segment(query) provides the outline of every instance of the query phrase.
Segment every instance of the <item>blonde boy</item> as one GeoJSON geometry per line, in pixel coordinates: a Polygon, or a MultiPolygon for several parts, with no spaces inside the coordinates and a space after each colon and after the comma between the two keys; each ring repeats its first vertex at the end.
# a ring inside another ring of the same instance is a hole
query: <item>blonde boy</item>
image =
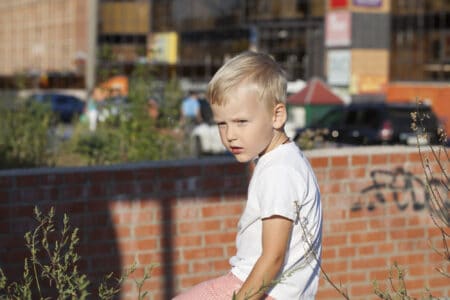
{"type": "Polygon", "coordinates": [[[238,299],[314,299],[317,290],[321,249],[322,213],[319,189],[315,176],[309,163],[295,143],[289,140],[283,129],[287,118],[286,103],[286,79],[283,71],[271,57],[265,54],[253,52],[244,52],[225,63],[214,76],[208,86],[208,98],[224,145],[235,157],[239,162],[255,161],[256,165],[249,186],[246,206],[238,225],[238,232],[236,241],[237,253],[230,259],[231,269],[229,274],[200,284],[175,299],[230,299],[235,292],[238,299]]]}

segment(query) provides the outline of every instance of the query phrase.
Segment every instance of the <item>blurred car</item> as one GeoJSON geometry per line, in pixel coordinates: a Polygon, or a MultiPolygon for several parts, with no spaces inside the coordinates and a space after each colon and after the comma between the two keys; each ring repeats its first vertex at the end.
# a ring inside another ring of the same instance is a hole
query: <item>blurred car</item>
{"type": "Polygon", "coordinates": [[[227,149],[222,144],[218,128],[213,119],[213,116],[211,108],[207,100],[205,99],[199,99],[200,109],[201,118],[202,122],[194,127],[190,135],[191,141],[191,151],[195,157],[199,157],[207,155],[218,155],[227,153],[227,149]]]}
{"type": "Polygon", "coordinates": [[[51,109],[58,117],[59,120],[65,123],[69,123],[79,116],[84,112],[85,108],[85,102],[81,99],[75,96],[66,94],[49,92],[50,93],[44,92],[46,93],[35,93],[30,96],[29,101],[31,101],[48,105],[51,109]]]}
{"type": "Polygon", "coordinates": [[[297,142],[306,132],[320,132],[323,139],[327,142],[332,142],[338,144],[361,145],[394,144],[399,144],[416,145],[418,140],[416,134],[412,128],[412,114],[418,111],[424,117],[421,125],[417,123],[419,132],[422,128],[426,129],[427,134],[426,139],[423,135],[419,137],[419,143],[422,144],[430,143],[435,144],[439,142],[438,129],[440,124],[436,115],[432,110],[430,106],[422,105],[419,107],[414,103],[399,103],[369,102],[367,103],[354,103],[332,109],[321,118],[313,123],[309,126],[298,129],[294,138],[297,142]]]}

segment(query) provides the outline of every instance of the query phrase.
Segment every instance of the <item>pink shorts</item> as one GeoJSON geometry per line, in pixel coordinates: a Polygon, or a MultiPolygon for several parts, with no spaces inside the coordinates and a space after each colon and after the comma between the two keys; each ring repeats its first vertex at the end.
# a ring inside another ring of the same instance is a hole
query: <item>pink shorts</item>
{"type": "MultiPolygon", "coordinates": [[[[179,295],[171,300],[231,300],[234,292],[238,292],[243,283],[243,282],[230,272],[223,276],[203,282],[193,287],[187,291],[179,295]]],[[[267,295],[264,299],[269,300],[275,300],[275,299],[267,295]]]]}

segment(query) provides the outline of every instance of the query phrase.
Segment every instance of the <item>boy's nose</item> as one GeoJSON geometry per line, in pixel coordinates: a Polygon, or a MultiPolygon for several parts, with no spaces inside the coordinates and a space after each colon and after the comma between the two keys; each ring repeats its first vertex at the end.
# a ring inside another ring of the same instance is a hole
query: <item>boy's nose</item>
{"type": "Polygon", "coordinates": [[[228,141],[232,141],[235,140],[236,136],[235,135],[236,133],[234,128],[232,127],[234,126],[228,126],[228,127],[226,131],[226,137],[228,141]]]}

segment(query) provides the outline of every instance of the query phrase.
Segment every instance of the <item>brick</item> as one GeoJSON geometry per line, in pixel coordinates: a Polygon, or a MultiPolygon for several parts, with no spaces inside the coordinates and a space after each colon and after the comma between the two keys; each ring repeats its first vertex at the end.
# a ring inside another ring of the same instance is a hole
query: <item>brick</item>
{"type": "Polygon", "coordinates": [[[213,265],[209,262],[193,262],[192,266],[191,271],[195,273],[201,273],[210,272],[214,270],[213,265]]]}
{"type": "Polygon", "coordinates": [[[366,230],[368,227],[367,221],[365,220],[350,220],[346,222],[344,222],[342,223],[342,227],[343,231],[347,232],[366,231],[366,230]]]}
{"type": "Polygon", "coordinates": [[[347,261],[325,261],[323,262],[322,263],[322,267],[325,272],[329,274],[331,274],[341,272],[347,272],[348,270],[348,265],[347,261]]]}
{"type": "Polygon", "coordinates": [[[349,257],[354,257],[356,253],[356,247],[352,247],[354,246],[350,247],[345,247],[339,248],[338,253],[338,257],[342,258],[349,257]]]}
{"type": "Polygon", "coordinates": [[[162,253],[159,251],[156,252],[154,251],[152,252],[148,252],[137,254],[137,260],[140,264],[144,265],[155,264],[161,264],[163,260],[162,253]]]}
{"type": "Polygon", "coordinates": [[[366,175],[366,167],[352,167],[351,170],[351,178],[364,178],[366,175]]]}
{"type": "Polygon", "coordinates": [[[152,296],[154,296],[153,292],[151,291],[156,291],[163,290],[163,282],[159,280],[151,280],[154,278],[150,278],[143,283],[142,287],[142,291],[149,291],[152,296]]]}
{"type": "Polygon", "coordinates": [[[400,153],[402,154],[390,154],[389,158],[390,163],[395,165],[399,164],[402,165],[407,161],[408,157],[408,155],[404,153],[400,153]]]}
{"type": "Polygon", "coordinates": [[[241,214],[243,211],[243,204],[239,203],[235,204],[229,203],[231,204],[227,204],[203,207],[201,210],[203,218],[204,217],[211,217],[237,215],[241,214]]]}
{"type": "Polygon", "coordinates": [[[176,274],[188,274],[190,272],[190,268],[188,263],[184,263],[180,264],[181,263],[176,263],[176,264],[172,266],[172,271],[176,274]]]}
{"type": "Polygon", "coordinates": [[[202,236],[200,235],[176,235],[173,239],[173,246],[177,248],[183,247],[202,246],[202,236]]]}
{"type": "Polygon", "coordinates": [[[225,271],[230,269],[231,267],[227,259],[225,260],[221,260],[215,261],[213,262],[214,270],[219,271],[225,271]]]}
{"type": "Polygon", "coordinates": [[[421,162],[421,156],[419,152],[411,152],[413,153],[408,153],[407,156],[407,161],[410,163],[416,163],[421,162]]]}
{"type": "Polygon", "coordinates": [[[318,169],[326,167],[328,167],[328,158],[326,157],[315,158],[317,157],[309,159],[311,165],[313,169],[319,168],[318,169]]]}
{"type": "Polygon", "coordinates": [[[354,259],[351,262],[351,268],[352,270],[357,269],[372,269],[379,268],[384,269],[388,266],[388,262],[385,258],[381,258],[375,257],[376,258],[370,257],[365,257],[361,258],[361,256],[357,256],[359,257],[354,259]]]}
{"type": "Polygon", "coordinates": [[[371,164],[378,165],[383,164],[387,164],[388,160],[388,156],[384,154],[373,154],[371,158],[371,164]]]}
{"type": "Polygon", "coordinates": [[[358,249],[358,254],[362,256],[366,256],[373,255],[375,253],[375,249],[374,245],[371,245],[367,246],[360,246],[358,249]]]}
{"type": "Polygon", "coordinates": [[[401,229],[393,231],[390,232],[390,235],[393,240],[402,239],[407,239],[424,238],[425,236],[425,230],[421,228],[418,228],[414,229],[401,229]]]}
{"type": "MultiPolygon", "coordinates": [[[[135,237],[142,237],[160,235],[162,234],[162,225],[158,224],[138,225],[142,223],[138,223],[138,224],[132,231],[135,237]]],[[[126,226],[120,226],[115,230],[118,230],[118,228],[123,228],[123,230],[128,230],[130,233],[130,229],[126,226]]]]}
{"type": "MultiPolygon", "coordinates": [[[[29,186],[33,187],[34,186],[39,186],[41,183],[41,177],[37,175],[26,175],[22,176],[16,177],[15,183],[18,188],[21,188],[29,186]]],[[[4,178],[3,181],[6,181],[4,178]]]]}
{"type": "Polygon", "coordinates": [[[327,260],[336,258],[337,257],[336,252],[336,248],[334,247],[327,247],[322,249],[322,258],[327,260]]]}
{"type": "Polygon", "coordinates": [[[379,253],[390,253],[394,251],[394,245],[391,243],[377,243],[376,247],[377,247],[379,253]]]}
{"type": "Polygon", "coordinates": [[[337,275],[329,274],[333,276],[332,277],[333,282],[338,283],[346,283],[351,284],[360,282],[364,283],[369,282],[369,277],[367,276],[367,272],[361,271],[352,270],[352,272],[348,272],[336,274],[337,275]]]}
{"type": "Polygon", "coordinates": [[[16,177],[12,176],[0,176],[0,188],[11,188],[15,187],[16,177]]]}
{"type": "Polygon", "coordinates": [[[350,236],[350,242],[359,244],[360,242],[361,244],[368,243],[373,243],[386,240],[387,236],[386,232],[382,232],[378,231],[379,232],[370,232],[356,233],[352,233],[350,236]]]}
{"type": "Polygon", "coordinates": [[[343,296],[327,282],[320,285],[320,287],[318,290],[316,297],[318,299],[341,299],[343,296]],[[325,284],[329,286],[329,288],[324,288],[325,284]]]}
{"type": "Polygon", "coordinates": [[[235,242],[236,234],[235,232],[229,232],[225,233],[205,234],[204,239],[206,245],[213,245],[218,244],[220,245],[228,243],[233,243],[235,242]]]}
{"type": "Polygon", "coordinates": [[[352,166],[359,165],[367,165],[369,161],[369,157],[366,155],[353,155],[351,156],[351,160],[350,162],[352,166]]]}
{"type": "Polygon", "coordinates": [[[250,174],[249,166],[246,164],[238,163],[235,163],[231,164],[226,164],[224,167],[225,174],[229,175],[238,174],[245,174],[245,177],[250,178],[249,174],[250,174]]]}
{"type": "Polygon", "coordinates": [[[182,205],[178,205],[173,207],[172,210],[173,214],[173,218],[176,220],[184,220],[189,219],[187,220],[197,219],[202,216],[201,215],[200,210],[201,210],[200,205],[199,203],[183,203],[182,205]]]}
{"type": "Polygon", "coordinates": [[[218,220],[204,220],[206,221],[192,222],[182,222],[178,224],[178,229],[179,233],[200,232],[212,231],[216,231],[220,229],[221,225],[220,221],[218,220]]]}
{"type": "Polygon", "coordinates": [[[342,192],[344,188],[342,187],[342,183],[340,182],[334,182],[325,185],[320,189],[322,194],[333,194],[342,192]]]}
{"type": "Polygon", "coordinates": [[[395,261],[401,268],[405,268],[405,266],[409,264],[412,265],[416,264],[423,265],[424,263],[424,257],[422,253],[418,254],[413,254],[409,253],[411,254],[395,255],[390,258],[390,263],[393,265],[395,261]]]}
{"type": "Polygon", "coordinates": [[[336,235],[338,234],[332,234],[334,235],[325,235],[323,238],[323,242],[322,242],[324,246],[329,247],[335,246],[346,245],[347,243],[347,235],[345,234],[336,235]]]}
{"type": "Polygon", "coordinates": [[[349,180],[353,179],[351,171],[347,168],[334,168],[329,171],[329,178],[332,180],[340,180],[345,179],[349,180]]]}
{"type": "Polygon", "coordinates": [[[365,296],[373,294],[373,287],[371,283],[369,282],[365,284],[352,285],[354,284],[352,284],[349,288],[351,298],[359,296],[365,296]]]}
{"type": "Polygon", "coordinates": [[[349,158],[346,156],[337,156],[335,157],[331,157],[331,167],[347,167],[349,162],[349,158]]]}
{"type": "Polygon", "coordinates": [[[207,258],[216,257],[223,257],[224,254],[223,247],[206,247],[208,248],[192,249],[187,249],[183,250],[183,255],[184,259],[188,260],[201,259],[207,257],[207,258]]]}
{"type": "Polygon", "coordinates": [[[138,252],[139,251],[143,251],[152,250],[158,248],[159,243],[157,239],[153,238],[146,238],[148,239],[138,240],[136,242],[138,252]]]}

